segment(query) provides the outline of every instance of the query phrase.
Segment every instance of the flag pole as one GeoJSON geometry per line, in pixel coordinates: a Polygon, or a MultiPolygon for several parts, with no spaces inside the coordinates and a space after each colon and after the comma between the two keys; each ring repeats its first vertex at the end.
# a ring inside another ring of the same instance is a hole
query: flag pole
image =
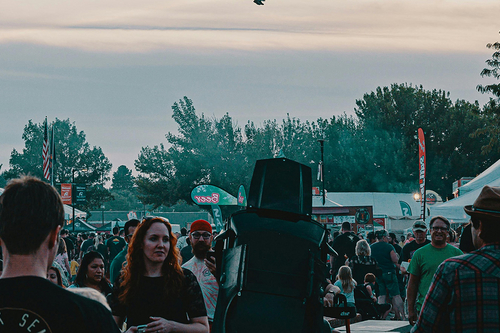
{"type": "Polygon", "coordinates": [[[54,133],[54,129],[55,123],[52,124],[51,135],[50,154],[50,159],[51,173],[50,178],[51,176],[51,185],[54,186],[54,167],[55,161],[54,156],[55,158],[55,150],[54,133]]]}
{"type": "Polygon", "coordinates": [[[50,151],[49,153],[50,148],[48,136],[48,129],[47,116],[45,117],[44,128],[44,135],[42,149],[42,170],[43,178],[44,178],[48,181],[50,181],[50,151]]]}

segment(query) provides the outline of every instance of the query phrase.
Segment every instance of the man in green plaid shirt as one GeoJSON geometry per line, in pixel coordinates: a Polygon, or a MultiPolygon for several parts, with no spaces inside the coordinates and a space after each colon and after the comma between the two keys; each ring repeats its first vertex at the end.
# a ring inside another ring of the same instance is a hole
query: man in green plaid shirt
{"type": "Polygon", "coordinates": [[[464,207],[465,212],[471,216],[473,242],[477,250],[467,254],[446,260],[438,267],[425,300],[418,320],[411,332],[500,332],[500,303],[499,299],[500,291],[500,187],[493,187],[485,186],[472,206],[464,207]]]}

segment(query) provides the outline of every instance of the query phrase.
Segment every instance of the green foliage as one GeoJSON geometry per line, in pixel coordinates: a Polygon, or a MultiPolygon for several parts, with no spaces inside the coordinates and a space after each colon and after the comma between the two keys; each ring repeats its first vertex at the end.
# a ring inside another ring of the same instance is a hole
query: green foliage
{"type": "MultiPolygon", "coordinates": [[[[485,126],[487,120],[480,116],[480,109],[478,104],[459,100],[454,103],[449,99],[449,94],[440,90],[427,91],[420,87],[404,84],[398,85],[394,84],[390,87],[379,88],[374,92],[364,95],[363,99],[356,102],[358,106],[356,113],[360,121],[362,132],[369,133],[374,130],[375,136],[382,135],[378,150],[389,149],[397,158],[391,162],[392,166],[386,164],[383,170],[389,170],[390,176],[382,182],[374,179],[375,183],[380,185],[387,181],[393,181],[395,185],[400,184],[414,184],[414,190],[417,185],[415,181],[418,177],[417,144],[417,130],[420,126],[425,132],[427,155],[427,188],[432,189],[443,195],[449,195],[454,181],[464,176],[474,176],[496,161],[500,155],[496,154],[480,155],[482,146],[486,143],[484,139],[469,140],[465,139],[478,128],[485,126]],[[384,138],[384,132],[390,134],[389,138],[384,138]]],[[[379,161],[389,162],[389,154],[379,161]]],[[[372,139],[371,144],[377,144],[377,140],[372,139]]],[[[376,155],[368,160],[377,160],[376,155]]],[[[377,172],[375,179],[381,175],[377,172]]]]}
{"type": "MultiPolygon", "coordinates": [[[[499,142],[500,132],[500,82],[487,85],[478,85],[476,89],[482,93],[489,93],[493,94],[495,98],[490,98],[489,102],[483,108],[482,115],[485,120],[485,124],[474,132],[471,137],[475,138],[482,137],[486,137],[490,140],[486,144],[482,146],[482,153],[487,154],[493,151],[500,152],[500,146],[499,142]]],[[[491,77],[498,80],[500,79],[500,43],[498,42],[491,44],[487,44],[487,48],[496,50],[493,54],[491,59],[486,60],[486,64],[490,67],[482,69],[481,76],[484,77],[491,77]]]]}
{"type": "MultiPolygon", "coordinates": [[[[111,169],[111,164],[100,147],[90,146],[83,131],[78,132],[75,124],[67,120],[56,119],[52,126],[54,130],[56,156],[54,164],[55,183],[71,183],[73,173],[75,169],[75,183],[87,183],[87,195],[88,201],[87,205],[79,206],[80,209],[89,210],[95,208],[99,208],[101,204],[112,199],[111,193],[102,186],[107,179],[111,169]]],[[[10,168],[1,174],[6,180],[18,177],[23,174],[29,174],[43,179],[42,163],[42,147],[44,132],[44,123],[36,124],[30,119],[24,129],[22,137],[25,143],[24,149],[20,152],[13,148],[9,162],[10,168]]]]}
{"type": "Polygon", "coordinates": [[[132,175],[132,170],[128,169],[125,165],[122,165],[118,167],[117,171],[113,173],[112,184],[112,190],[120,190],[133,191],[134,182],[134,178],[132,175]]]}
{"type": "MultiPolygon", "coordinates": [[[[141,201],[156,207],[174,205],[180,200],[190,203],[190,192],[196,186],[202,184],[214,184],[235,194],[240,183],[248,187],[255,160],[275,157],[282,151],[286,157],[310,166],[315,176],[320,158],[320,139],[325,139],[324,163],[326,188],[330,191],[361,191],[408,192],[418,190],[418,155],[417,128],[422,127],[426,135],[428,188],[447,196],[451,194],[452,182],[464,176],[476,175],[499,158],[499,154],[481,155],[481,148],[486,142],[485,137],[467,141],[467,136],[486,123],[479,105],[459,100],[453,103],[446,92],[439,90],[428,91],[421,86],[416,87],[406,84],[395,84],[388,87],[381,87],[357,100],[356,117],[344,115],[327,119],[319,119],[315,122],[303,122],[289,116],[281,122],[267,120],[260,128],[251,122],[247,123],[242,131],[227,114],[220,119],[209,119],[197,114],[191,100],[186,97],[173,105],[173,117],[179,127],[179,135],[168,133],[166,139],[171,148],[167,149],[162,145],[143,148],[135,163],[136,169],[140,174],[136,181],[141,201]]],[[[322,185],[314,176],[313,187],[322,185]]]]}

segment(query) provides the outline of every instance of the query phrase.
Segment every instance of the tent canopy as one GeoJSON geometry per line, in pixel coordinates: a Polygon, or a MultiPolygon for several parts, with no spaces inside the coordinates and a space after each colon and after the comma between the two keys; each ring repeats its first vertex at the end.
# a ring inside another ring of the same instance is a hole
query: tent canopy
{"type": "Polygon", "coordinates": [[[441,215],[449,219],[453,223],[465,223],[469,221],[469,217],[465,212],[463,208],[467,205],[472,205],[485,185],[493,186],[497,187],[500,186],[500,160],[499,160],[464,186],[460,187],[460,196],[442,204],[431,207],[431,216],[441,215]]]}

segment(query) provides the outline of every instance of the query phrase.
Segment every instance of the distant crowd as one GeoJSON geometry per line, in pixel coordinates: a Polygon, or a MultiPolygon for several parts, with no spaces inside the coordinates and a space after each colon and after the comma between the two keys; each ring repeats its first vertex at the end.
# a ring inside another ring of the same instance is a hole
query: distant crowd
{"type": "MultiPolygon", "coordinates": [[[[123,228],[114,227],[111,234],[90,232],[74,235],[62,228],[64,221],[64,208],[60,197],[54,188],[34,177],[25,177],[10,181],[0,198],[0,233],[2,261],[0,283],[0,332],[158,332],[210,332],[213,324],[220,283],[212,246],[216,233],[209,222],[202,220],[191,221],[189,230],[183,228],[179,234],[173,233],[170,222],[162,217],[146,217],[141,221],[134,219],[127,221],[123,228]]],[[[500,195],[500,188],[485,186],[473,205],[463,207],[472,220],[469,224],[455,232],[447,218],[442,216],[432,217],[428,223],[419,219],[413,224],[412,233],[398,239],[394,233],[382,230],[364,235],[354,233],[351,223],[343,222],[341,232],[330,239],[330,246],[337,252],[329,259],[330,273],[322,288],[321,300],[326,307],[336,306],[335,299],[342,295],[346,301],[345,306],[354,308],[366,319],[408,320],[414,332],[500,332],[500,195]]]]}

